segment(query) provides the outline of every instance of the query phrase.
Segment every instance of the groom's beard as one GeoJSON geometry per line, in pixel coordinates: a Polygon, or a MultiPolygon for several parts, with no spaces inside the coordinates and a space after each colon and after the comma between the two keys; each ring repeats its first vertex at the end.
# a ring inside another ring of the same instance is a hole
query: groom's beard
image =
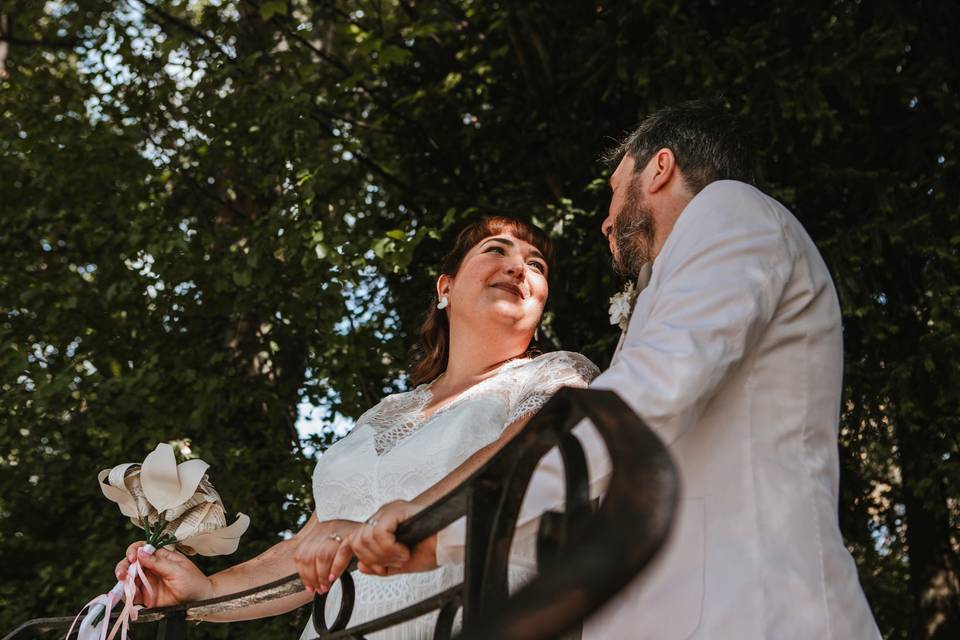
{"type": "Polygon", "coordinates": [[[614,240],[617,250],[613,260],[613,266],[616,272],[626,277],[635,278],[639,275],[642,266],[652,260],[651,256],[655,227],[652,211],[642,200],[642,193],[631,184],[622,208],[613,225],[614,240]]]}

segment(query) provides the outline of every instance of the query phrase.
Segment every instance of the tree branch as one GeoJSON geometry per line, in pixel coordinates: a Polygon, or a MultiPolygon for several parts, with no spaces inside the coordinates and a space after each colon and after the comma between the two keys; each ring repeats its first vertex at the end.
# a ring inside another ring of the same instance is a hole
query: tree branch
{"type": "MultiPolygon", "coordinates": [[[[445,155],[427,129],[420,122],[397,110],[387,101],[381,99],[377,93],[363,82],[357,82],[356,86],[380,108],[420,131],[424,138],[428,141],[435,152],[445,155]]],[[[284,35],[306,47],[324,61],[330,64],[343,74],[344,79],[354,74],[346,64],[315,45],[299,34],[287,28],[276,14],[269,20],[275,23],[284,35]]],[[[256,5],[250,0],[246,0],[251,4],[256,5]]]]}
{"type": "MultiPolygon", "coordinates": [[[[7,75],[5,64],[9,49],[9,44],[1,39],[0,40],[0,79],[4,79],[7,75]]],[[[5,35],[8,29],[8,23],[9,19],[8,15],[4,13],[0,13],[0,35],[5,35]]]]}
{"type": "Polygon", "coordinates": [[[10,45],[30,47],[45,47],[71,49],[79,45],[81,41],[79,38],[70,38],[52,39],[44,38],[36,39],[15,37],[13,33],[12,20],[12,13],[0,13],[0,46],[0,66],[0,76],[2,76],[7,53],[10,45]]]}
{"type": "MultiPolygon", "coordinates": [[[[351,152],[361,165],[365,167],[388,183],[398,187],[409,195],[415,198],[422,197],[422,193],[411,185],[391,173],[372,159],[359,149],[353,149],[351,152]]],[[[314,118],[322,125],[327,128],[328,132],[332,135],[333,124],[328,121],[320,117],[318,113],[314,113],[314,118]]],[[[419,205],[414,204],[407,206],[411,209],[422,215],[425,213],[419,205]]]]}
{"type": "Polygon", "coordinates": [[[44,47],[70,49],[74,48],[80,44],[82,40],[76,39],[26,39],[14,37],[4,33],[0,33],[0,42],[6,43],[12,45],[30,47],[44,47]]]}

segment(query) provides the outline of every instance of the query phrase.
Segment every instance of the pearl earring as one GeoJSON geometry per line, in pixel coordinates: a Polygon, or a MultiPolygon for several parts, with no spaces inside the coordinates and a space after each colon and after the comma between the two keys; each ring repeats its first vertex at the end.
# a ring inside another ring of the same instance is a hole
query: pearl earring
{"type": "Polygon", "coordinates": [[[446,308],[449,304],[449,300],[446,294],[440,296],[440,300],[436,306],[436,308],[441,310],[446,308]]]}
{"type": "Polygon", "coordinates": [[[536,329],[535,327],[534,340],[535,341],[539,342],[539,327],[537,327],[536,329]]]}

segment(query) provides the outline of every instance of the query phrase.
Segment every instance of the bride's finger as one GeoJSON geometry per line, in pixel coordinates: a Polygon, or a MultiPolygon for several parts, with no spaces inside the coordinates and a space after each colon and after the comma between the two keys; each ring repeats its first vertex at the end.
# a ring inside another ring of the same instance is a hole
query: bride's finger
{"type": "Polygon", "coordinates": [[[358,570],[365,574],[382,576],[386,576],[386,568],[378,564],[374,564],[358,563],[358,570]]]}
{"type": "Polygon", "coordinates": [[[297,550],[294,556],[294,562],[305,589],[312,593],[317,588],[317,584],[313,559],[311,545],[308,543],[303,543],[297,550]]]}
{"type": "Polygon", "coordinates": [[[316,579],[322,592],[327,592],[331,587],[333,581],[329,578],[330,572],[330,566],[339,545],[335,538],[324,541],[321,551],[316,555],[315,562],[316,579]]]}
{"type": "Polygon", "coordinates": [[[130,562],[125,558],[116,564],[115,571],[115,576],[119,582],[125,580],[130,564],[130,562]]]}
{"type": "Polygon", "coordinates": [[[138,542],[131,543],[128,547],[125,554],[127,561],[131,564],[137,560],[137,549],[145,545],[147,543],[144,541],[136,541],[138,542]]]}
{"type": "Polygon", "coordinates": [[[378,523],[371,533],[373,542],[380,555],[381,563],[386,565],[398,562],[404,562],[409,559],[409,549],[404,545],[398,542],[395,532],[401,521],[396,513],[389,511],[378,523]]]}
{"type": "Polygon", "coordinates": [[[392,534],[386,533],[373,526],[363,528],[365,529],[362,536],[364,553],[367,554],[364,557],[368,564],[373,563],[381,565],[392,559],[393,554],[390,553],[389,543],[393,540],[392,534]]]}
{"type": "Polygon", "coordinates": [[[367,531],[370,527],[364,525],[351,539],[351,545],[356,556],[362,561],[367,562],[372,558],[374,554],[370,544],[369,530],[367,531]]]}
{"type": "Polygon", "coordinates": [[[354,556],[354,552],[349,539],[345,539],[339,546],[331,564],[329,570],[329,574],[328,579],[332,582],[339,578],[346,569],[354,556]]]}
{"type": "Polygon", "coordinates": [[[313,573],[317,591],[320,593],[325,593],[330,590],[326,579],[325,562],[319,552],[314,556],[313,567],[313,573]]]}

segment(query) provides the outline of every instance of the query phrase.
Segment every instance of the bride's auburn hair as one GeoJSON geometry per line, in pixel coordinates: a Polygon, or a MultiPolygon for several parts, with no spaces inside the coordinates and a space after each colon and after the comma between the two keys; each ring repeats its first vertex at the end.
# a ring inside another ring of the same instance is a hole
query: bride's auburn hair
{"type": "MultiPolygon", "coordinates": [[[[552,240],[538,227],[521,219],[505,216],[485,216],[463,228],[457,235],[452,247],[441,263],[441,273],[455,278],[465,256],[473,247],[486,238],[500,234],[509,233],[537,248],[543,255],[547,263],[549,273],[553,273],[554,249],[552,240]]],[[[419,331],[419,341],[412,350],[412,366],[410,374],[411,384],[418,385],[433,380],[447,369],[449,348],[449,325],[446,312],[437,308],[438,300],[433,298],[419,331]]]]}

